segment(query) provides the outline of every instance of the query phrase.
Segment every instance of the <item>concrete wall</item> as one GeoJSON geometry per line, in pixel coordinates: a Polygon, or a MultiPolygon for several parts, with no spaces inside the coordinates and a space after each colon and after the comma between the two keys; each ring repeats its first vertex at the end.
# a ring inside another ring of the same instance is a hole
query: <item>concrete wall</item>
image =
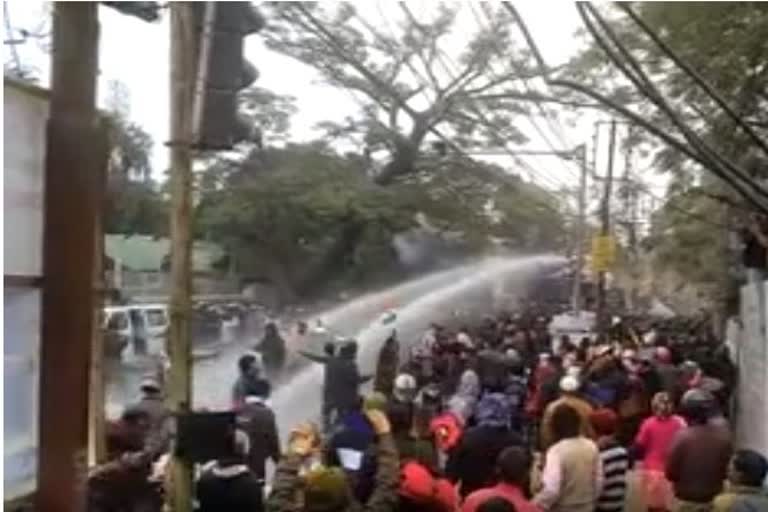
{"type": "Polygon", "coordinates": [[[38,407],[41,289],[30,280],[42,275],[42,249],[45,133],[48,114],[48,97],[46,91],[7,79],[4,83],[4,184],[4,274],[6,281],[4,292],[4,474],[5,501],[33,491],[36,481],[38,441],[38,407]]]}
{"type": "Polygon", "coordinates": [[[736,406],[736,417],[738,442],[740,446],[757,450],[764,454],[768,454],[768,334],[766,330],[766,322],[768,318],[768,308],[764,298],[768,296],[768,281],[757,285],[744,285],[741,290],[740,329],[731,329],[729,344],[732,348],[732,355],[739,369],[739,376],[736,406]]]}

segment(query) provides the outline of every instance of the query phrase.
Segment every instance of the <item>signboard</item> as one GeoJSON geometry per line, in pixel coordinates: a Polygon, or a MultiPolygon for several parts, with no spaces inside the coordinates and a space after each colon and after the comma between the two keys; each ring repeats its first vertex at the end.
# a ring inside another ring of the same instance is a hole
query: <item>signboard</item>
{"type": "Polygon", "coordinates": [[[38,463],[39,372],[43,221],[44,163],[46,144],[45,138],[49,104],[47,91],[6,78],[4,84],[4,206],[4,376],[4,488],[6,500],[18,498],[35,490],[38,463]]]}
{"type": "Polygon", "coordinates": [[[592,238],[591,255],[591,262],[592,268],[595,272],[608,271],[614,263],[616,258],[616,248],[615,239],[609,235],[599,235],[592,238]]]}

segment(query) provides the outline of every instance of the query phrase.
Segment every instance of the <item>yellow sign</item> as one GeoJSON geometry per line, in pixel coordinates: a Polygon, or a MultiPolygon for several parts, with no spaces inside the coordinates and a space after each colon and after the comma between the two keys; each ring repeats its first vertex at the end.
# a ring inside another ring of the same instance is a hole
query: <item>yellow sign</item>
{"type": "Polygon", "coordinates": [[[609,235],[599,235],[592,238],[591,263],[592,269],[597,272],[609,270],[614,263],[616,258],[616,246],[614,238],[609,235]]]}

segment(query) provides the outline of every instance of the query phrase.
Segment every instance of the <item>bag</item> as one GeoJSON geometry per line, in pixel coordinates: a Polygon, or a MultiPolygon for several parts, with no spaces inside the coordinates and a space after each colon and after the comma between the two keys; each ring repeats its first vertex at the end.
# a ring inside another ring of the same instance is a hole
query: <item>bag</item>
{"type": "Polygon", "coordinates": [[[408,461],[401,466],[400,475],[400,485],[398,494],[416,504],[433,507],[437,507],[448,512],[452,512],[458,509],[459,503],[457,490],[448,480],[436,477],[423,465],[414,461],[408,461]]]}

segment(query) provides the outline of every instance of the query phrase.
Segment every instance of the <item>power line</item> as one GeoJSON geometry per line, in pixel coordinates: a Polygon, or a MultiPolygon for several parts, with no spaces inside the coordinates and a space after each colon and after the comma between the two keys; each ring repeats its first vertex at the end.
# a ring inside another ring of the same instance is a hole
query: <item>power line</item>
{"type": "MultiPolygon", "coordinates": [[[[566,138],[560,126],[556,126],[546,110],[539,101],[534,101],[553,134],[558,138],[564,149],[570,149],[574,147],[566,138]]],[[[559,152],[534,117],[526,112],[526,117],[534,128],[553,152],[559,152]]],[[[522,93],[531,94],[533,91],[519,66],[512,59],[510,61],[515,69],[523,77],[522,79],[525,89],[522,93]]],[[[468,4],[480,30],[484,30],[485,26],[472,3],[468,4]]],[[[489,24],[492,25],[492,21],[486,9],[488,4],[482,3],[482,11],[488,20],[489,24]]],[[[563,166],[571,173],[576,174],[576,172],[569,166],[563,166]]],[[[498,51],[502,51],[498,44],[494,39],[494,45],[498,51]]],[[[489,68],[492,74],[496,75],[491,65],[489,61],[489,68]]]]}
{"type": "MultiPolygon", "coordinates": [[[[568,185],[554,178],[545,174],[541,174],[538,169],[531,165],[525,160],[508,149],[505,142],[503,146],[510,157],[522,167],[524,167],[531,175],[535,175],[545,181],[548,181],[550,186],[557,188],[567,187],[568,185]]],[[[441,65],[452,80],[456,80],[454,74],[456,70],[451,68],[456,66],[454,60],[442,50],[438,49],[436,55],[441,65]],[[451,64],[446,63],[447,59],[451,64]]],[[[473,103],[472,111],[481,118],[482,124],[492,129],[497,129],[478,106],[478,102],[471,98],[468,99],[473,103]]],[[[411,22],[417,27],[421,28],[413,14],[405,2],[400,2],[399,5],[411,22]]]]}
{"type": "MultiPolygon", "coordinates": [[[[308,20],[308,25],[304,24],[306,28],[313,32],[322,40],[336,53],[365,77],[380,85],[379,80],[366,69],[363,65],[346,55],[344,48],[336,39],[310,11],[300,3],[292,4],[298,13],[302,15],[308,20]]],[[[465,151],[449,139],[438,129],[434,126],[429,126],[428,131],[436,135],[449,147],[461,156],[471,161],[473,160],[465,151]]],[[[562,212],[554,208],[548,203],[535,200],[530,197],[524,195],[519,197],[530,204],[542,207],[564,217],[568,216],[566,212],[562,212]]],[[[412,108],[405,103],[401,97],[393,91],[389,91],[392,100],[398,103],[402,109],[412,115],[416,115],[412,108]]],[[[506,174],[500,177],[508,184],[511,177],[506,174]]],[[[382,106],[387,107],[379,101],[382,106]]]]}

